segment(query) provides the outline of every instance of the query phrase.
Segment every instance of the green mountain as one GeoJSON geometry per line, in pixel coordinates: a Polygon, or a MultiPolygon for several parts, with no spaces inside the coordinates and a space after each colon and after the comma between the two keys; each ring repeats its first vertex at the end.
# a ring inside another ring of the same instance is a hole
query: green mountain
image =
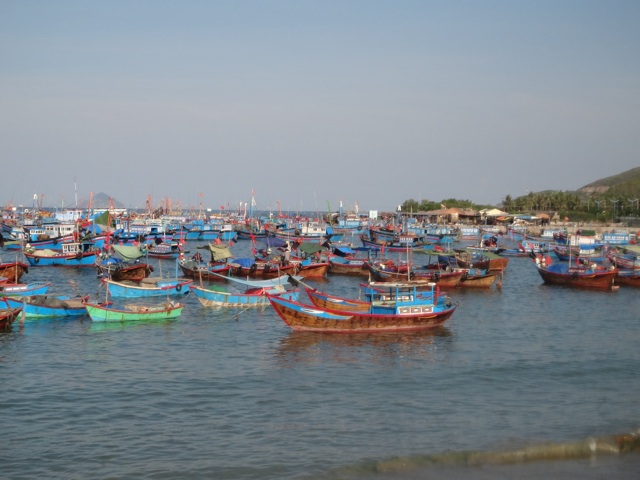
{"type": "Polygon", "coordinates": [[[595,181],[578,189],[577,193],[581,195],[605,194],[608,196],[621,196],[636,197],[640,196],[640,166],[622,173],[595,181]]]}

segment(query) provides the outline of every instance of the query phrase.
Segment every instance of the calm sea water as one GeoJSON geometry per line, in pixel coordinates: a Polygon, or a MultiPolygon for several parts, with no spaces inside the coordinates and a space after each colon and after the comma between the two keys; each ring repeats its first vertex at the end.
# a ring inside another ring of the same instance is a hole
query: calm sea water
{"type": "MultiPolygon", "coordinates": [[[[450,292],[461,305],[443,330],[429,333],[361,335],[300,334],[292,332],[271,310],[219,310],[202,307],[193,294],[183,298],[186,308],[181,319],[167,323],[106,326],[93,325],[90,320],[33,320],[0,336],[0,419],[3,447],[0,451],[0,477],[14,479],[135,479],[438,478],[637,478],[640,465],[637,454],[510,466],[429,465],[428,458],[448,452],[501,451],[547,442],[572,442],[589,437],[634,431],[640,424],[640,348],[640,296],[637,290],[623,288],[614,292],[590,292],[543,285],[529,258],[512,258],[501,290],[450,292]]],[[[24,280],[54,280],[56,292],[102,294],[93,269],[32,268],[24,280]]],[[[357,296],[358,280],[334,276],[324,281],[308,283],[345,296],[357,296]]],[[[161,262],[165,276],[176,271],[171,261],[161,262]]],[[[233,252],[240,257],[248,246],[239,242],[233,252]]]]}

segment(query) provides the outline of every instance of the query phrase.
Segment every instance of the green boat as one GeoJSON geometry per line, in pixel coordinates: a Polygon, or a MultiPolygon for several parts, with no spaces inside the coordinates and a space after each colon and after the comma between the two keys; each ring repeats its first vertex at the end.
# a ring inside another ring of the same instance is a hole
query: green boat
{"type": "Polygon", "coordinates": [[[177,318],[181,315],[184,306],[176,302],[168,302],[168,303],[157,305],[142,305],[134,304],[124,305],[124,308],[114,308],[110,305],[98,304],[86,304],[86,310],[92,321],[97,322],[110,322],[159,321],[177,318]]]}

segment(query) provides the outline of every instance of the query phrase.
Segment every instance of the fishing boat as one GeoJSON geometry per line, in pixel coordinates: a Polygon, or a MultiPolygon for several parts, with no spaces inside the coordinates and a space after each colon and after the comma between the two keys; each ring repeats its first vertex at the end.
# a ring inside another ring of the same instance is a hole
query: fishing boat
{"type": "Polygon", "coordinates": [[[267,260],[267,261],[248,258],[239,258],[230,263],[232,275],[245,278],[262,279],[271,279],[279,277],[285,274],[291,274],[295,273],[295,266],[292,262],[285,266],[279,261],[267,260]]]}
{"type": "Polygon", "coordinates": [[[178,264],[185,277],[204,280],[213,281],[224,280],[220,278],[229,275],[231,268],[228,260],[234,257],[227,245],[213,244],[212,243],[202,247],[196,247],[200,249],[208,250],[211,255],[210,261],[205,261],[200,253],[196,252],[191,258],[183,258],[179,260],[178,264]]]}
{"type": "Polygon", "coordinates": [[[487,270],[493,272],[502,272],[507,266],[509,261],[509,257],[504,257],[490,251],[475,251],[471,249],[458,249],[454,251],[454,256],[458,267],[463,268],[474,268],[487,270]]]}
{"type": "Polygon", "coordinates": [[[434,301],[435,283],[430,292],[421,291],[412,283],[383,283],[382,290],[373,292],[368,303],[369,311],[349,310],[348,306],[343,310],[336,308],[323,308],[281,298],[277,296],[268,296],[271,304],[282,320],[294,331],[304,331],[330,333],[391,332],[411,331],[437,328],[443,325],[451,316],[457,307],[457,304],[441,305],[434,301]]]}
{"type": "Polygon", "coordinates": [[[592,264],[585,266],[573,266],[569,263],[554,262],[550,262],[550,258],[539,255],[535,257],[535,265],[544,283],[548,284],[590,289],[613,289],[619,270],[614,267],[607,268],[592,264]]]}
{"type": "Polygon", "coordinates": [[[158,243],[154,242],[150,243],[147,247],[147,253],[148,257],[156,258],[161,259],[177,259],[181,255],[188,253],[188,251],[184,251],[182,243],[178,241],[173,241],[166,243],[158,243]]]}
{"type": "Polygon", "coordinates": [[[99,276],[105,276],[110,278],[115,281],[123,281],[127,280],[135,282],[140,282],[145,278],[149,277],[154,270],[154,267],[140,260],[145,254],[145,250],[138,246],[126,245],[118,245],[116,244],[111,246],[108,253],[101,254],[96,258],[95,265],[96,270],[99,276]]]}
{"type": "Polygon", "coordinates": [[[616,285],[635,287],[640,287],[640,269],[619,269],[618,274],[615,280],[616,285]]]}
{"type": "Polygon", "coordinates": [[[34,249],[26,248],[23,253],[25,257],[31,266],[52,266],[75,267],[93,267],[100,250],[88,244],[75,243],[65,243],[61,244],[61,250],[39,249],[34,249]]]}
{"type": "Polygon", "coordinates": [[[8,262],[0,263],[0,276],[8,278],[10,282],[18,283],[23,275],[28,272],[29,265],[17,260],[14,262],[8,262]]]}
{"type": "Polygon", "coordinates": [[[129,281],[117,282],[107,278],[103,278],[102,281],[107,287],[109,293],[112,297],[125,298],[131,298],[174,295],[184,295],[188,294],[190,290],[190,286],[194,281],[190,279],[172,279],[153,277],[148,277],[138,283],[129,281]]]}
{"type": "Polygon", "coordinates": [[[464,269],[464,272],[457,286],[461,288],[466,288],[489,289],[492,285],[496,284],[499,289],[502,285],[503,273],[501,272],[490,271],[482,269],[472,268],[464,269]]]}
{"type": "Polygon", "coordinates": [[[621,269],[640,270],[640,246],[636,245],[626,245],[611,249],[610,249],[606,257],[617,267],[621,269]]]}
{"type": "MultiPolygon", "coordinates": [[[[351,299],[329,294],[307,286],[305,292],[315,306],[323,309],[344,311],[369,313],[371,309],[371,302],[375,301],[376,295],[388,295],[387,293],[391,287],[388,283],[369,282],[360,284],[364,299],[351,299]]],[[[422,301],[429,302],[438,305],[443,305],[448,307],[452,305],[452,301],[446,294],[442,294],[437,285],[429,282],[425,282],[420,285],[412,281],[411,286],[415,286],[422,297],[422,301]]]]}
{"type": "Polygon", "coordinates": [[[39,282],[33,282],[26,284],[9,284],[0,286],[0,296],[24,296],[41,295],[46,294],[49,288],[53,284],[50,282],[41,281],[39,282]]]}
{"type": "Polygon", "coordinates": [[[230,277],[229,280],[246,287],[246,290],[233,292],[228,291],[225,287],[217,285],[201,286],[192,286],[191,290],[203,306],[208,307],[261,307],[266,306],[270,303],[267,294],[291,300],[297,300],[299,295],[300,290],[295,288],[282,277],[278,278],[279,282],[276,283],[271,280],[263,281],[271,283],[260,283],[260,281],[246,281],[230,277]]]}
{"type": "Polygon", "coordinates": [[[90,296],[79,296],[73,297],[69,295],[45,295],[47,294],[18,297],[4,297],[4,300],[10,308],[22,308],[22,313],[27,319],[32,318],[67,317],[80,317],[86,315],[86,311],[84,302],[88,300],[90,296]]]}
{"type": "Polygon", "coordinates": [[[177,318],[181,315],[184,307],[182,304],[173,301],[157,305],[145,305],[127,304],[122,308],[116,308],[111,304],[103,304],[85,303],[87,313],[93,322],[145,322],[160,321],[177,318]]]}
{"type": "Polygon", "coordinates": [[[422,237],[410,232],[405,232],[397,235],[390,240],[380,240],[365,234],[360,235],[360,239],[364,247],[373,248],[377,249],[383,252],[404,252],[408,250],[428,247],[433,248],[434,242],[430,241],[425,241],[422,237]]]}
{"type": "Polygon", "coordinates": [[[6,308],[0,308],[0,331],[10,330],[12,324],[15,320],[22,310],[22,307],[11,308],[10,306],[6,308]]]}
{"type": "Polygon", "coordinates": [[[366,264],[367,260],[362,258],[350,258],[346,257],[332,256],[329,260],[329,267],[328,272],[333,275],[333,274],[357,276],[363,276],[365,277],[369,275],[367,266],[366,264]]]}

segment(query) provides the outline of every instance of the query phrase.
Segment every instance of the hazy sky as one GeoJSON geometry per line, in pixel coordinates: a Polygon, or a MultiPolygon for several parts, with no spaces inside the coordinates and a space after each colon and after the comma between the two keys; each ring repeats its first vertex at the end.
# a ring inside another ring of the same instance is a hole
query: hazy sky
{"type": "Polygon", "coordinates": [[[346,208],[392,210],[405,200],[456,198],[491,204],[539,190],[573,190],[595,180],[640,166],[640,1],[489,1],[212,0],[0,1],[0,204],[32,205],[34,194],[44,194],[43,205],[74,205],[76,193],[81,206],[85,206],[91,192],[103,192],[131,207],[143,207],[149,194],[155,203],[166,197],[185,207],[203,201],[206,207],[234,206],[250,200],[253,189],[258,208],[292,210],[336,210],[340,199],[346,208]]]}

